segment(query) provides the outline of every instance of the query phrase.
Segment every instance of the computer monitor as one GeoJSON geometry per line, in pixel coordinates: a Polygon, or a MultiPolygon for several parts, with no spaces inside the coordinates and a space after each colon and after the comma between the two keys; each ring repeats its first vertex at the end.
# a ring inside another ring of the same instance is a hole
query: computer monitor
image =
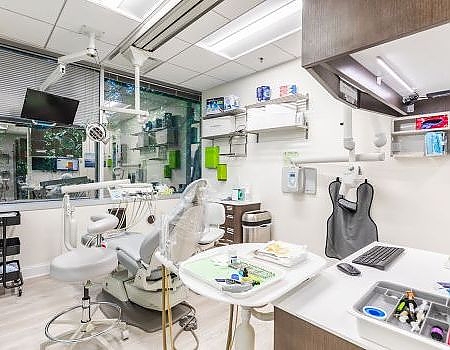
{"type": "Polygon", "coordinates": [[[79,171],[79,160],[75,158],[57,158],[56,165],[56,169],[59,171],[79,171]]]}
{"type": "Polygon", "coordinates": [[[71,125],[73,124],[78,107],[80,101],[51,94],[41,91],[31,89],[27,89],[25,98],[21,113],[21,117],[24,118],[49,123],[53,123],[65,125],[71,125]]]}

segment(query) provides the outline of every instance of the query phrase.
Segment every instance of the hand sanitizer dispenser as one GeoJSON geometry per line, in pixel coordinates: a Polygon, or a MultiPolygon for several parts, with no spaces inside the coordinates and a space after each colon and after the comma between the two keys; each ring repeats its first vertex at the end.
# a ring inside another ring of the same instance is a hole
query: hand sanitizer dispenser
{"type": "Polygon", "coordinates": [[[282,192],[287,193],[295,193],[316,194],[317,184],[317,170],[314,168],[298,167],[283,167],[282,172],[282,192]]]}
{"type": "Polygon", "coordinates": [[[302,188],[301,172],[301,168],[295,167],[283,167],[282,172],[282,192],[288,193],[295,192],[300,192],[302,188]]]}

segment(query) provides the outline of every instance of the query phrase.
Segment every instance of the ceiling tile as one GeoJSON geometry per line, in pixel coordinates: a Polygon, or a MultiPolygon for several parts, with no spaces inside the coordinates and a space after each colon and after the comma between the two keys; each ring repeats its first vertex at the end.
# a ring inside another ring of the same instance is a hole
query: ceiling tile
{"type": "Polygon", "coordinates": [[[154,69],[145,75],[146,77],[154,79],[165,82],[174,83],[179,83],[187,80],[199,74],[198,73],[169,63],[163,63],[163,64],[154,69]]]}
{"type": "Polygon", "coordinates": [[[242,65],[235,62],[230,62],[223,65],[213,69],[207,72],[208,75],[225,81],[231,81],[239,78],[245,76],[252,74],[257,71],[242,65]]]}
{"type": "Polygon", "coordinates": [[[0,8],[6,9],[43,21],[54,24],[61,10],[65,0],[41,0],[37,1],[21,0],[0,0],[0,8]]]}
{"type": "Polygon", "coordinates": [[[274,44],[285,51],[297,57],[301,57],[301,47],[302,35],[301,31],[297,31],[297,32],[277,41],[272,44],[274,44]]]}
{"type": "Polygon", "coordinates": [[[231,20],[238,17],[252,8],[263,2],[264,0],[226,0],[214,8],[214,11],[227,18],[231,20]]]}
{"type": "Polygon", "coordinates": [[[250,53],[240,57],[235,61],[239,63],[260,71],[268,68],[294,59],[294,56],[283,51],[277,47],[273,45],[267,45],[250,53]],[[263,62],[260,62],[260,58],[263,58],[263,62]]]}
{"type": "MultiPolygon", "coordinates": [[[[48,44],[47,43],[47,48],[56,52],[65,54],[69,54],[81,51],[86,49],[88,41],[88,37],[82,34],[75,33],[71,31],[64,29],[56,27],[52,34],[48,44]]],[[[100,61],[107,55],[115,48],[114,46],[103,42],[97,39],[96,46],[100,61]]]]}
{"type": "Polygon", "coordinates": [[[191,46],[191,44],[184,41],[175,37],[153,52],[151,53],[152,57],[165,61],[173,57],[190,46],[191,46]]]}
{"type": "Polygon", "coordinates": [[[52,30],[52,25],[41,21],[35,20],[25,16],[6,10],[0,9],[0,36],[16,42],[20,42],[36,46],[43,47],[52,30]]]}
{"type": "Polygon", "coordinates": [[[139,25],[140,23],[114,11],[98,5],[86,0],[68,0],[57,23],[57,26],[77,32],[79,32],[82,26],[85,25],[98,31],[104,32],[104,35],[100,38],[105,42],[116,45],[120,43],[127,35],[139,25]]]}
{"type": "Polygon", "coordinates": [[[196,46],[192,46],[181,53],[170,60],[169,62],[188,69],[202,73],[212,69],[218,66],[227,62],[228,60],[221,56],[215,54],[211,52],[196,46]]]}
{"type": "Polygon", "coordinates": [[[229,22],[229,20],[218,14],[214,12],[209,12],[203,16],[177,35],[177,37],[183,40],[193,44],[199,41],[205,37],[218,29],[224,25],[229,22]]]}
{"type": "Polygon", "coordinates": [[[222,84],[226,82],[219,79],[211,77],[207,75],[201,75],[197,76],[181,84],[184,86],[191,89],[201,91],[205,91],[214,87],[222,84]]]}

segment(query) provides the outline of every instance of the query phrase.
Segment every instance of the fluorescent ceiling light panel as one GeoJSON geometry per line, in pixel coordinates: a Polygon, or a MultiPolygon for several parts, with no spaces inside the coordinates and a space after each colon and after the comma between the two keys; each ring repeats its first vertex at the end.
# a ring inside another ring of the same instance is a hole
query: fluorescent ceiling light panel
{"type": "Polygon", "coordinates": [[[142,21],[149,15],[157,9],[165,0],[89,0],[91,1],[113,10],[129,17],[138,21],[142,21]]]}
{"type": "Polygon", "coordinates": [[[376,56],[376,60],[379,66],[381,67],[392,77],[409,92],[413,95],[415,93],[414,89],[401,78],[398,73],[396,73],[380,56],[376,56]]]}
{"type": "Polygon", "coordinates": [[[302,0],[267,0],[226,25],[195,45],[232,60],[233,60],[287,36],[301,29],[301,22],[302,0]]]}

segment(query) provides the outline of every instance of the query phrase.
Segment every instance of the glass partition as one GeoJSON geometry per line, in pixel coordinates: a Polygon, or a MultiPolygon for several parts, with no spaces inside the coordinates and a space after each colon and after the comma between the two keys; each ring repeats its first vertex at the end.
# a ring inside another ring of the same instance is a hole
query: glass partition
{"type": "MultiPolygon", "coordinates": [[[[66,127],[52,127],[40,128],[16,125],[12,123],[0,123],[0,200],[2,201],[58,199],[63,198],[60,189],[61,185],[88,183],[96,180],[97,176],[96,165],[97,154],[95,144],[86,139],[84,128],[66,127]]],[[[93,194],[79,194],[90,198],[93,194]]]]}
{"type": "MultiPolygon", "coordinates": [[[[144,83],[140,90],[141,110],[148,111],[150,115],[144,118],[118,113],[108,113],[107,118],[111,140],[105,147],[105,180],[129,178],[133,182],[150,182],[156,184],[166,184],[176,192],[180,192],[192,181],[201,177],[200,140],[200,103],[155,91],[144,83]]],[[[129,108],[134,108],[134,83],[107,78],[105,82],[105,103],[110,106],[129,108]]]]}

